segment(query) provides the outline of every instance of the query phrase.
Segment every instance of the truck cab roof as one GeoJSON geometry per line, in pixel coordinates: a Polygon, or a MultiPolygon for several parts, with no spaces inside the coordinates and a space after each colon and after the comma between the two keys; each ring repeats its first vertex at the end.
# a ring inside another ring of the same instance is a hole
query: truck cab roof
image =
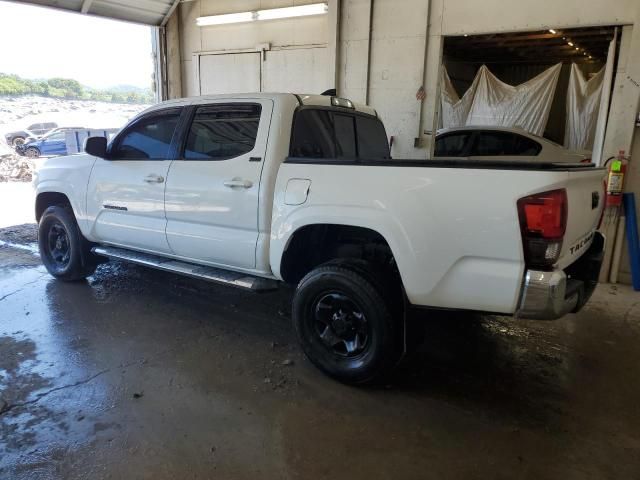
{"type": "Polygon", "coordinates": [[[357,112],[378,117],[376,110],[369,106],[352,101],[348,99],[334,96],[311,94],[279,93],[260,93],[219,94],[213,95],[205,95],[169,100],[159,103],[145,110],[142,114],[166,107],[175,106],[184,106],[205,101],[265,99],[270,99],[277,103],[289,102],[293,100],[297,102],[300,106],[309,106],[345,108],[344,105],[349,105],[349,108],[357,112]]]}

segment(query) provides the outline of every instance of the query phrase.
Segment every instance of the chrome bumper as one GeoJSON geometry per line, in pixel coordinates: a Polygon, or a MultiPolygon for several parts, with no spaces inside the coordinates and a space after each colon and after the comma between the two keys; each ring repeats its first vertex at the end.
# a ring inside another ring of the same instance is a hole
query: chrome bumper
{"type": "Polygon", "coordinates": [[[550,320],[557,319],[568,313],[579,311],[588,301],[596,286],[603,258],[604,248],[604,236],[597,231],[591,246],[577,261],[565,270],[545,271],[530,270],[526,272],[520,304],[515,316],[519,318],[529,319],[550,320]]]}

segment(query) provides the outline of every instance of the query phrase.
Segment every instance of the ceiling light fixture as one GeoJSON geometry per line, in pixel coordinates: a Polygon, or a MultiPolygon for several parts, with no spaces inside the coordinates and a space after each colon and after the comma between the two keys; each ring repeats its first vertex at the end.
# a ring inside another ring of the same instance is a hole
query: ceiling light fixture
{"type": "Polygon", "coordinates": [[[553,34],[556,34],[557,33],[556,30],[552,29],[549,29],[548,31],[553,34]]]}
{"type": "Polygon", "coordinates": [[[198,17],[196,21],[197,26],[201,27],[206,26],[249,22],[289,18],[326,14],[328,11],[328,3],[316,3],[306,5],[253,11],[227,14],[198,17]]]}
{"type": "Polygon", "coordinates": [[[568,45],[572,47],[574,46],[574,43],[570,41],[568,41],[568,45]]]}

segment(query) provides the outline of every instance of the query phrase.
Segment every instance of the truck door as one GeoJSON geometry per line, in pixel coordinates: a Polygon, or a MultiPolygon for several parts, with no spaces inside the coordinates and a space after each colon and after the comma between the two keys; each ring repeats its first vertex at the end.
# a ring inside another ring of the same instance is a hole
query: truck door
{"type": "Polygon", "coordinates": [[[58,131],[46,137],[41,140],[40,147],[41,155],[65,155],[67,151],[66,148],[65,131],[58,131]]]}
{"type": "Polygon", "coordinates": [[[273,105],[272,100],[256,99],[244,99],[240,101],[221,100],[216,102],[206,101],[196,102],[191,108],[191,120],[186,124],[184,144],[170,168],[165,195],[165,209],[167,220],[166,234],[171,249],[178,256],[204,263],[250,269],[255,268],[255,252],[258,236],[258,211],[260,180],[265,155],[273,105]]]}
{"type": "Polygon", "coordinates": [[[99,241],[113,245],[160,253],[171,253],[165,235],[166,220],[164,210],[164,195],[167,175],[172,156],[172,140],[183,108],[168,108],[151,112],[130,123],[115,139],[109,147],[108,159],[97,159],[91,174],[88,187],[87,206],[89,221],[93,223],[93,234],[99,241]]]}

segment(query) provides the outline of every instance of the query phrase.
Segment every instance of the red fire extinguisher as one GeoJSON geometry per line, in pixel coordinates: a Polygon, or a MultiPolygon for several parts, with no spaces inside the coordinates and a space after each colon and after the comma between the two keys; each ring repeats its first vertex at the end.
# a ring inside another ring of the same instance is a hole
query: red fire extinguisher
{"type": "Polygon", "coordinates": [[[606,207],[619,207],[622,202],[622,196],[624,185],[624,180],[628,164],[628,159],[625,155],[625,151],[620,149],[618,156],[614,157],[610,159],[608,174],[606,189],[606,207]]]}

